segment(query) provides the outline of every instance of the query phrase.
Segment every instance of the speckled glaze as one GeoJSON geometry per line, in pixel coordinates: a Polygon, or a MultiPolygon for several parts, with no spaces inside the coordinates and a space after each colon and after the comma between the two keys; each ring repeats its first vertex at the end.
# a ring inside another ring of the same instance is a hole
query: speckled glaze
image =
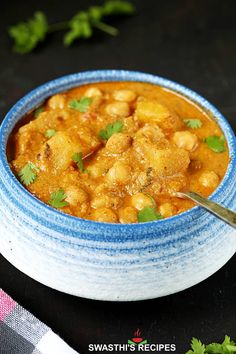
{"type": "Polygon", "coordinates": [[[211,197],[211,199],[236,210],[236,148],[235,137],[228,123],[216,108],[196,93],[174,82],[155,76],[138,72],[110,70],[77,73],[63,77],[40,86],[21,99],[9,112],[2,123],[0,131],[0,249],[3,256],[24,273],[44,284],[61,291],[71,294],[92,299],[125,301],[155,298],[177,292],[193,285],[207,278],[225,264],[236,251],[236,230],[216,218],[207,212],[198,207],[168,219],[140,224],[117,224],[99,223],[72,217],[51,208],[33,197],[16,179],[9,168],[6,157],[6,145],[9,135],[16,123],[25,113],[39,105],[49,96],[86,83],[105,81],[133,81],[148,82],[166,87],[185,95],[212,113],[225,134],[229,147],[231,160],[224,180],[211,197]]]}

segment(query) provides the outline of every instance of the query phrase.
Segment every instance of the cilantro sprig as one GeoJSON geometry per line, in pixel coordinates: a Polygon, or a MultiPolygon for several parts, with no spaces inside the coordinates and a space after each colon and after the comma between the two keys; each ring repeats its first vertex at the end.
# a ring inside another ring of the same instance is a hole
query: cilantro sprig
{"type": "Polygon", "coordinates": [[[14,51],[20,54],[30,53],[40,42],[44,41],[45,37],[51,32],[66,30],[63,40],[64,46],[68,47],[75,41],[79,39],[89,39],[94,33],[94,28],[95,28],[114,36],[118,34],[118,30],[104,22],[103,19],[110,16],[119,15],[129,15],[133,14],[135,9],[133,5],[127,1],[123,0],[109,0],[100,6],[91,6],[85,11],[80,11],[73,16],[71,20],[57,23],[50,25],[47,20],[46,15],[41,11],[37,11],[28,21],[19,23],[9,28],[9,35],[14,39],[14,51]]]}
{"type": "Polygon", "coordinates": [[[202,127],[202,121],[198,119],[184,119],[184,124],[185,122],[186,126],[192,129],[197,129],[202,127]]]}
{"type": "Polygon", "coordinates": [[[47,203],[56,208],[61,208],[66,206],[70,204],[64,200],[68,197],[67,196],[62,188],[57,191],[52,193],[51,196],[50,200],[47,203]]]}
{"type": "Polygon", "coordinates": [[[85,172],[85,168],[84,166],[82,152],[78,152],[80,153],[75,153],[72,157],[72,159],[76,164],[78,168],[81,172],[85,172]]]}
{"type": "Polygon", "coordinates": [[[9,27],[9,34],[14,40],[14,45],[13,50],[20,54],[24,54],[30,52],[41,42],[45,39],[47,33],[49,28],[47,20],[45,15],[42,11],[38,11],[34,13],[33,17],[26,22],[21,22],[16,25],[9,27]]]}
{"type": "Polygon", "coordinates": [[[39,168],[32,163],[33,162],[29,162],[19,171],[18,175],[21,182],[23,184],[26,186],[28,186],[35,181],[37,177],[37,173],[39,173],[39,168]]]}
{"type": "Polygon", "coordinates": [[[204,139],[204,141],[208,146],[211,150],[217,153],[221,153],[225,151],[226,151],[225,144],[225,139],[223,135],[221,136],[208,136],[208,137],[204,139]]]}
{"type": "Polygon", "coordinates": [[[195,338],[192,339],[191,344],[191,350],[186,351],[186,354],[235,354],[236,352],[236,347],[235,342],[231,340],[229,336],[225,336],[225,337],[224,341],[220,344],[221,343],[212,343],[208,345],[204,345],[201,341],[195,338]]]}
{"type": "Polygon", "coordinates": [[[82,97],[80,100],[76,99],[72,99],[69,103],[69,108],[77,110],[82,113],[86,112],[88,109],[92,101],[92,99],[88,97],[82,97]]]}
{"type": "Polygon", "coordinates": [[[163,218],[161,214],[157,212],[155,207],[144,207],[143,209],[139,211],[137,216],[138,220],[139,223],[152,221],[157,220],[159,220],[163,218]]]}
{"type": "Polygon", "coordinates": [[[99,133],[99,137],[105,140],[108,140],[114,133],[118,133],[122,131],[123,127],[123,125],[122,121],[115,121],[117,122],[107,124],[107,125],[103,131],[102,129],[99,133]]]}

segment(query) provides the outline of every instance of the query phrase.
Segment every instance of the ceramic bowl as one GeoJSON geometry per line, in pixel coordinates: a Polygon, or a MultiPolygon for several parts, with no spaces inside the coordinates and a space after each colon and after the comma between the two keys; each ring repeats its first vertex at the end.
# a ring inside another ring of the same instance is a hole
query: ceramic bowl
{"type": "Polygon", "coordinates": [[[199,207],[195,207],[179,215],[163,220],[137,224],[118,224],[100,223],[76,218],[53,209],[32,196],[15,178],[8,165],[6,155],[6,146],[9,135],[15,125],[24,114],[36,107],[51,95],[83,84],[104,81],[132,81],[147,82],[166,87],[184,95],[212,113],[224,133],[228,143],[231,160],[223,181],[210,198],[232,209],[236,209],[236,148],[235,137],[227,121],[213,105],[191,90],[171,81],[145,73],[119,70],[103,70],[78,73],[56,79],[33,90],[19,101],[6,116],[1,126],[0,133],[0,237],[0,249],[4,257],[25,274],[50,287],[71,294],[92,299],[125,301],[155,298],[177,292],[193,285],[207,278],[225,264],[236,251],[236,230],[216,218],[199,207]]]}

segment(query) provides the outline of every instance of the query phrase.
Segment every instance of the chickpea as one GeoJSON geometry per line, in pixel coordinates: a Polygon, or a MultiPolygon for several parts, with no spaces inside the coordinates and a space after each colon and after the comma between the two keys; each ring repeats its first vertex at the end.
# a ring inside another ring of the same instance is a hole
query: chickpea
{"type": "Polygon", "coordinates": [[[159,208],[160,214],[164,217],[170,217],[175,214],[176,210],[175,206],[170,203],[166,202],[166,203],[161,204],[159,208]]]}
{"type": "Polygon", "coordinates": [[[125,207],[120,209],[119,210],[119,219],[120,223],[124,224],[131,223],[136,223],[137,221],[137,212],[135,208],[131,207],[125,207]]]}
{"type": "Polygon", "coordinates": [[[107,208],[97,208],[92,214],[92,219],[96,221],[103,222],[107,222],[116,223],[117,221],[117,216],[111,209],[107,208]]]}
{"type": "Polygon", "coordinates": [[[102,163],[97,162],[97,163],[94,164],[90,166],[89,165],[87,169],[89,173],[89,174],[92,178],[96,178],[102,176],[107,170],[107,166],[102,163]]]}
{"type": "Polygon", "coordinates": [[[136,96],[135,92],[134,92],[130,90],[122,89],[124,90],[118,90],[114,91],[113,96],[113,97],[115,100],[120,101],[131,102],[135,100],[136,96]]]}
{"type": "Polygon", "coordinates": [[[73,185],[66,188],[66,193],[67,197],[66,200],[70,205],[75,206],[78,204],[81,204],[87,201],[88,199],[88,193],[81,188],[73,185]]]}
{"type": "Polygon", "coordinates": [[[180,148],[182,148],[188,151],[193,151],[197,148],[198,144],[198,139],[196,135],[188,131],[177,131],[179,132],[175,132],[173,138],[174,143],[180,148]]]}
{"type": "Polygon", "coordinates": [[[106,113],[113,116],[122,117],[128,117],[130,112],[130,108],[128,104],[129,103],[123,102],[113,102],[115,103],[111,103],[106,106],[106,113]]]}
{"type": "Polygon", "coordinates": [[[130,166],[129,166],[123,162],[119,161],[118,161],[114,163],[114,164],[109,170],[106,176],[109,182],[113,183],[124,184],[128,182],[130,178],[130,170],[131,172],[130,166]]]}
{"type": "Polygon", "coordinates": [[[157,126],[149,124],[145,124],[142,128],[137,131],[136,136],[137,138],[141,138],[143,137],[148,138],[151,142],[155,143],[159,141],[164,138],[165,138],[165,136],[161,129],[157,126]]]}
{"type": "Polygon", "coordinates": [[[112,153],[121,153],[125,151],[130,147],[132,140],[130,136],[126,134],[120,133],[115,133],[109,138],[106,144],[106,148],[112,153]]]}
{"type": "Polygon", "coordinates": [[[122,131],[126,133],[132,134],[136,132],[139,127],[139,125],[137,121],[138,120],[136,120],[131,116],[128,117],[123,119],[123,127],[122,131]]]}
{"type": "Polygon", "coordinates": [[[85,91],[84,97],[85,96],[90,98],[93,97],[98,96],[102,96],[102,94],[101,90],[96,87],[91,87],[89,88],[85,91]]]}
{"type": "Polygon", "coordinates": [[[63,109],[65,106],[65,97],[61,94],[57,94],[53,96],[48,100],[48,104],[51,109],[63,109]]]}
{"type": "Polygon", "coordinates": [[[202,173],[199,179],[200,182],[204,187],[214,189],[218,186],[220,180],[217,174],[213,171],[206,171],[202,173]]]}
{"type": "Polygon", "coordinates": [[[132,196],[131,201],[132,206],[138,210],[142,210],[145,207],[152,207],[153,205],[153,203],[150,197],[149,197],[143,193],[136,193],[136,194],[132,196]]]}
{"type": "Polygon", "coordinates": [[[119,204],[120,202],[120,198],[118,197],[106,195],[102,194],[102,195],[97,196],[92,199],[91,203],[91,207],[95,209],[102,208],[102,207],[106,207],[108,208],[112,207],[116,208],[119,204]]]}

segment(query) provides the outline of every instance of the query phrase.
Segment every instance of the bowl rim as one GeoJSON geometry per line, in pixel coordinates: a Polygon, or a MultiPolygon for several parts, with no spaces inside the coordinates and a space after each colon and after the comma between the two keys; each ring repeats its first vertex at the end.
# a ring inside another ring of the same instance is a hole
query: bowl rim
{"type": "Polygon", "coordinates": [[[197,211],[200,211],[200,207],[196,206],[181,213],[168,218],[149,222],[128,224],[99,222],[85,219],[70,215],[53,208],[35,197],[20,183],[13,173],[8,162],[6,152],[7,141],[12,130],[15,125],[26,112],[37,107],[50,96],[60,92],[64,92],[74,87],[91,83],[123,81],[129,81],[149,83],[175,91],[199,106],[204,110],[210,112],[217,122],[224,134],[228,145],[230,160],[224,178],[214,192],[210,195],[209,199],[217,201],[225,186],[229,182],[236,164],[236,141],[234,133],[230,125],[224,116],[220,113],[216,107],[203,97],[194,91],[174,81],[155,75],[139,71],[121,70],[98,70],[84,71],[60,77],[45,83],[32,90],[21,98],[8,112],[1,123],[0,130],[0,161],[3,165],[4,171],[19,195],[30,201],[32,205],[38,209],[48,213],[56,218],[58,223],[58,217],[66,225],[67,220],[76,227],[79,223],[82,229],[84,225],[87,230],[89,224],[94,230],[99,227],[104,230],[112,228],[122,232],[135,229],[144,231],[149,229],[154,226],[169,227],[179,221],[187,221],[194,216],[197,211]],[[6,137],[5,131],[8,131],[12,118],[18,115],[17,119],[10,128],[10,131],[6,137]],[[37,99],[37,104],[32,106],[32,100],[37,99]],[[25,113],[18,114],[25,109],[25,113]]]}

